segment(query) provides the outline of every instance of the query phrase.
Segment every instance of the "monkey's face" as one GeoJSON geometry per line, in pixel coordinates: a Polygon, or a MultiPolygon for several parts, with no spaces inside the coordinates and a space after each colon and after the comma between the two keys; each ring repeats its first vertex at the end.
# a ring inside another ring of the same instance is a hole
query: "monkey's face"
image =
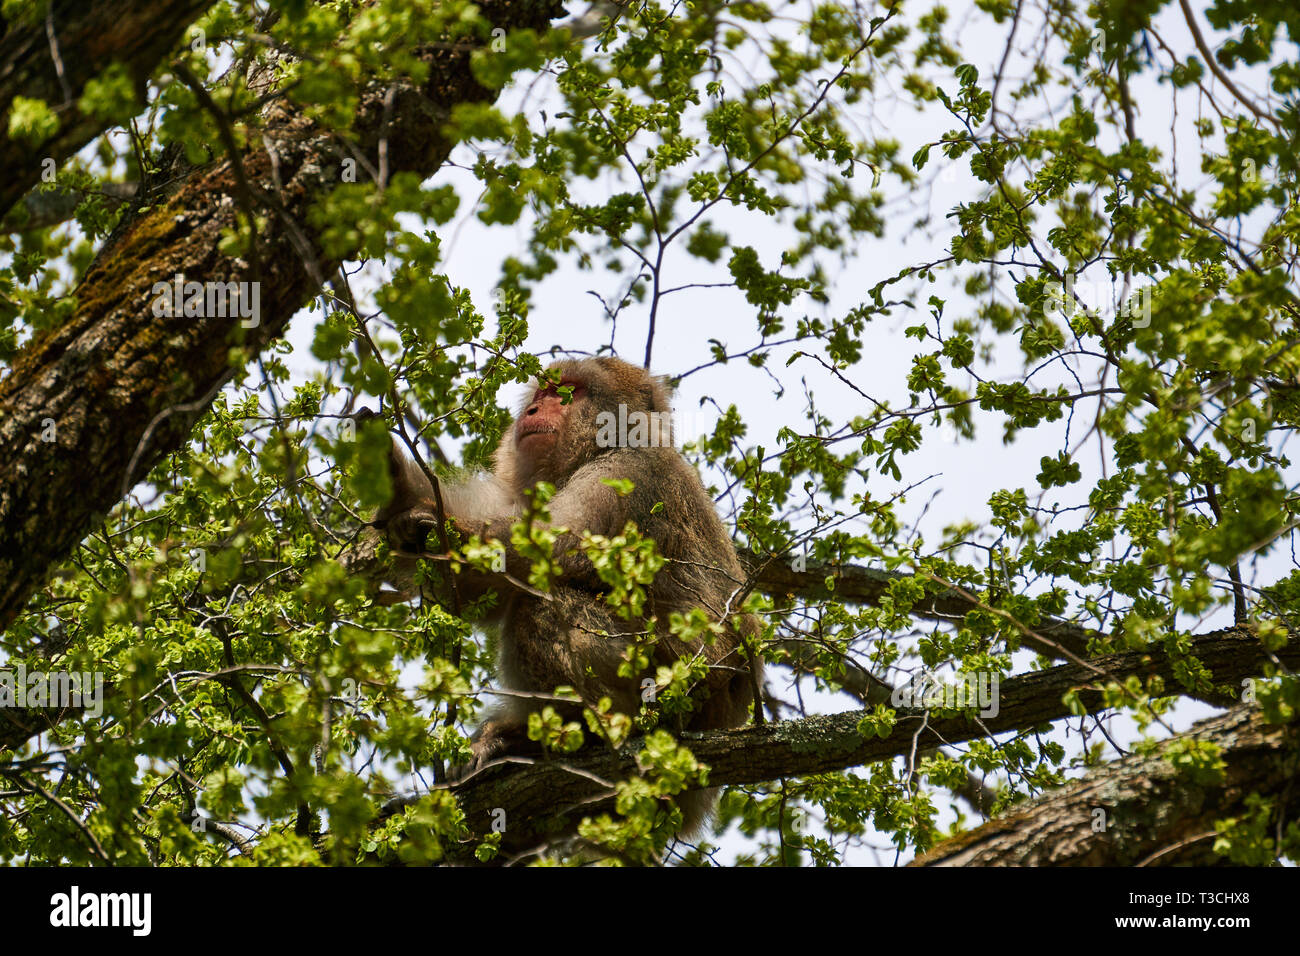
{"type": "Polygon", "coordinates": [[[520,462],[530,471],[536,472],[538,466],[550,459],[558,446],[567,444],[571,437],[573,416],[578,403],[585,403],[589,391],[586,383],[568,376],[557,385],[547,382],[537,389],[518,418],[515,427],[515,445],[520,462]],[[568,403],[561,393],[562,389],[571,391],[568,403]]]}
{"type": "Polygon", "coordinates": [[[510,473],[519,489],[543,480],[558,484],[612,445],[598,441],[600,415],[604,413],[616,421],[621,413],[625,422],[629,413],[668,412],[667,392],[663,384],[641,368],[609,357],[559,363],[533,393],[516,419],[510,450],[514,460],[510,473]]]}

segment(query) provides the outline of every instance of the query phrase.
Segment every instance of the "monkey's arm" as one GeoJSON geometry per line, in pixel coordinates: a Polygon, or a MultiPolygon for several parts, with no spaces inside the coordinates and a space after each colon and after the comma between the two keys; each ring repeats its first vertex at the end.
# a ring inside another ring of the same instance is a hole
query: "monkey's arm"
{"type": "MultiPolygon", "coordinates": [[[[628,477],[629,462],[615,460],[625,456],[614,455],[578,470],[548,503],[549,521],[534,523],[547,528],[564,529],[557,534],[551,556],[559,571],[554,580],[570,587],[593,593],[602,593],[607,587],[581,548],[582,532],[609,536],[621,532],[628,520],[639,520],[633,505],[603,481],[615,477],[628,477]]],[[[473,521],[456,520],[456,529],[465,537],[476,535],[485,541],[499,542],[504,547],[504,565],[495,573],[478,569],[463,569],[456,582],[474,598],[487,590],[514,587],[531,577],[533,558],[519,552],[512,542],[513,528],[522,516],[512,511],[476,525],[473,521]]]]}
{"type": "MultiPolygon", "coordinates": [[[[562,583],[596,593],[605,587],[579,546],[583,530],[605,535],[618,534],[629,519],[636,519],[634,502],[621,497],[603,481],[612,478],[629,478],[635,482],[645,467],[634,455],[614,454],[577,470],[549,502],[550,527],[567,529],[558,535],[553,552],[562,583]]],[[[495,571],[463,566],[457,577],[457,588],[464,600],[473,601],[489,591],[505,592],[530,579],[533,562],[512,545],[512,528],[520,519],[520,510],[509,487],[495,476],[481,474],[458,481],[439,483],[444,513],[464,542],[474,536],[504,545],[505,563],[495,571]]],[[[410,555],[442,551],[437,531],[438,508],[434,490],[421,468],[394,445],[389,459],[394,488],[393,500],[379,511],[374,522],[395,550],[410,555]]]]}
{"type": "Polygon", "coordinates": [[[438,501],[440,496],[443,515],[454,522],[458,530],[479,529],[501,516],[514,512],[514,500],[509,488],[495,476],[484,473],[469,475],[455,481],[441,481],[436,491],[421,467],[404,452],[394,440],[390,446],[390,474],[393,484],[393,497],[376,515],[373,525],[385,533],[392,548],[409,553],[418,553],[437,548],[438,541],[435,532],[439,512],[438,501]]]}

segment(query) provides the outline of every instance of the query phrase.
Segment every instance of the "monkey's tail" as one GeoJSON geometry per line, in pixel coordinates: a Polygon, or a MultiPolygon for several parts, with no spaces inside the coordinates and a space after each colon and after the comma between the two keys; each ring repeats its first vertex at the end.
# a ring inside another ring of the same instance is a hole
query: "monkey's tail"
{"type": "Polygon", "coordinates": [[[683,825],[677,836],[691,841],[702,835],[711,819],[721,790],[714,788],[682,792],[676,796],[676,802],[683,815],[683,825]]]}

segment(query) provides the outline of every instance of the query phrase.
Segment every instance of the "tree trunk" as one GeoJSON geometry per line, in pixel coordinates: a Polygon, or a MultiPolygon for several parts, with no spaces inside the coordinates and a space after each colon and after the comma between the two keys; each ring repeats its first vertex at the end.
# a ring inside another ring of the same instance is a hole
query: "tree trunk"
{"type": "Polygon", "coordinates": [[[60,122],[56,131],[38,143],[17,142],[9,137],[6,124],[0,124],[0,166],[6,173],[0,180],[0,217],[40,180],[43,172],[59,165],[105,129],[102,120],[84,114],[77,105],[87,83],[115,63],[124,65],[141,104],[147,80],[162,57],[176,46],[185,28],[213,3],[209,0],[97,0],[91,4],[80,0],[52,0],[44,15],[22,14],[0,22],[0,116],[8,117],[17,97],[43,100],[60,122]]]}
{"type": "MultiPolygon", "coordinates": [[[[125,224],[101,252],[76,292],[78,310],[69,322],[38,337],[20,352],[10,375],[0,385],[0,630],[9,624],[52,565],[69,554],[102,516],[169,451],[179,446],[222,385],[265,343],[282,334],[289,319],[320,287],[339,262],[324,258],[307,224],[307,211],[340,183],[346,144],[276,99],[264,110],[261,129],[241,156],[198,169],[182,169],[180,182],[165,195],[143,188],[136,204],[148,210],[125,224]],[[154,284],[179,277],[190,283],[258,282],[261,310],[252,328],[237,316],[210,315],[158,317],[154,284]],[[225,256],[217,249],[223,230],[236,230],[239,214],[250,208],[265,223],[247,260],[225,256]]],[[[351,148],[377,167],[380,141],[386,141],[388,170],[431,175],[452,148],[441,129],[455,103],[492,100],[496,94],[475,82],[468,65],[473,44],[458,41],[426,52],[431,74],[422,88],[371,89],[360,103],[351,148]]],[[[486,0],[479,7],[490,23],[509,28],[543,28],[563,11],[556,0],[486,0]]]]}

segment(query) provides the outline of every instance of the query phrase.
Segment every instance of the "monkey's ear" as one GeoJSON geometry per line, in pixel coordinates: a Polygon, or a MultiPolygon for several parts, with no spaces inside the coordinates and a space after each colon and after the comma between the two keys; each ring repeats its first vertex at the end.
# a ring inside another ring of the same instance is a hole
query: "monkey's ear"
{"type": "Polygon", "coordinates": [[[648,410],[654,412],[672,412],[672,401],[676,388],[675,384],[667,375],[649,375],[646,384],[641,389],[648,410]]]}

